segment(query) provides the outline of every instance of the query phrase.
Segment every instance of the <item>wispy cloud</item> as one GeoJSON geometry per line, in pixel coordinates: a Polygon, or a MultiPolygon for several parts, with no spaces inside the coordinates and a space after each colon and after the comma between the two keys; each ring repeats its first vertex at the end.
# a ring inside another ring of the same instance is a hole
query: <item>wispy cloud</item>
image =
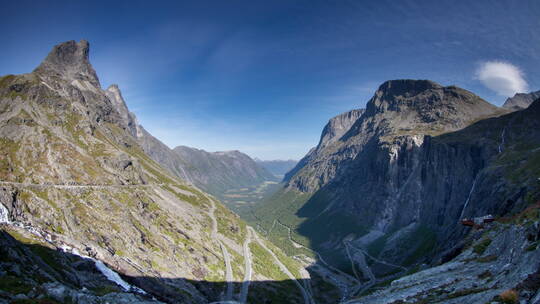
{"type": "Polygon", "coordinates": [[[488,61],[480,64],[480,65],[476,72],[476,76],[482,83],[484,85],[498,94],[504,96],[512,96],[516,93],[522,93],[528,91],[528,85],[524,77],[524,73],[516,66],[510,63],[501,61],[488,61]]]}

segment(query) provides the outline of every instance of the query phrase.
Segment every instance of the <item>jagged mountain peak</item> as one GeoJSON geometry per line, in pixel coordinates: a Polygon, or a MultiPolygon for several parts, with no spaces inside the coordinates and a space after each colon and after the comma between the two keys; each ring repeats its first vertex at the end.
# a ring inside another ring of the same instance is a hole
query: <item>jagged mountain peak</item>
{"type": "Polygon", "coordinates": [[[54,76],[66,79],[88,81],[95,87],[100,88],[99,80],[95,71],[90,63],[89,58],[90,45],[88,41],[84,40],[78,42],[71,40],[54,46],[51,51],[44,60],[33,72],[50,76],[54,76]]]}
{"type": "Polygon", "coordinates": [[[119,114],[121,119],[120,124],[131,133],[131,135],[137,138],[142,136],[141,127],[138,123],[137,119],[134,113],[130,112],[124,99],[121,90],[117,84],[111,84],[104,92],[107,97],[108,97],[112,104],[119,114]]]}
{"type": "Polygon", "coordinates": [[[459,129],[480,118],[501,114],[506,111],[493,105],[471,92],[456,86],[443,86],[430,80],[408,80],[393,80],[383,83],[368,102],[366,106],[366,114],[362,116],[366,119],[376,117],[377,121],[383,122],[394,130],[416,130],[426,134],[436,134],[459,129]]]}
{"type": "Polygon", "coordinates": [[[443,86],[435,82],[428,80],[399,79],[401,80],[389,80],[380,85],[380,86],[366,106],[368,111],[373,110],[381,111],[388,110],[398,110],[400,106],[415,107],[421,107],[427,105],[444,105],[448,103],[457,103],[465,100],[469,103],[478,103],[495,107],[474,94],[464,89],[454,86],[443,86]]]}
{"type": "Polygon", "coordinates": [[[116,107],[116,108],[120,113],[122,115],[128,115],[129,113],[124,99],[118,85],[116,84],[111,84],[105,91],[106,94],[116,107]]]}
{"type": "Polygon", "coordinates": [[[526,108],[533,103],[536,99],[540,98],[540,89],[539,91],[527,93],[517,93],[512,97],[508,98],[503,105],[503,108],[516,111],[517,110],[521,110],[526,108]]]}
{"type": "Polygon", "coordinates": [[[105,90],[112,92],[120,92],[120,89],[118,84],[112,84],[105,90]]]}
{"type": "Polygon", "coordinates": [[[320,149],[338,140],[345,134],[356,121],[365,111],[364,109],[356,109],[338,115],[331,118],[323,129],[319,143],[317,147],[320,149]]]}

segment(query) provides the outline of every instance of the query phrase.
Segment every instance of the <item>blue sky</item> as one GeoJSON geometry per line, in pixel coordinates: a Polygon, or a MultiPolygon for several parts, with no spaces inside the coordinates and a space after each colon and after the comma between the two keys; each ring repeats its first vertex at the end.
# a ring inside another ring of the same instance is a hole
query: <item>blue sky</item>
{"type": "Polygon", "coordinates": [[[323,126],[330,117],[351,109],[363,107],[381,82],[401,78],[430,79],[445,85],[453,84],[470,90],[498,106],[515,90],[540,90],[540,1],[234,1],[102,1],[1,1],[0,19],[2,34],[0,53],[0,74],[17,74],[32,71],[55,44],[64,41],[86,39],[91,43],[91,59],[104,88],[115,82],[119,85],[129,106],[146,129],[170,146],[187,145],[211,151],[236,149],[263,159],[298,159],[317,143],[323,126]]]}

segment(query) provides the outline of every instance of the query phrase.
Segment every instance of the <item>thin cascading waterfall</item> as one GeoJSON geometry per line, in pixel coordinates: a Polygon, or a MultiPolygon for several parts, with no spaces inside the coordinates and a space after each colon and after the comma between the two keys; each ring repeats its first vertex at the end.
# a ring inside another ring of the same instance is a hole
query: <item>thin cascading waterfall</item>
{"type": "Polygon", "coordinates": [[[504,127],[502,132],[501,135],[501,141],[498,147],[498,150],[499,154],[502,153],[504,144],[505,144],[505,135],[506,127],[504,127]]]}
{"type": "Polygon", "coordinates": [[[124,290],[129,291],[134,287],[132,286],[121,278],[118,273],[114,271],[109,268],[102,262],[98,260],[94,260],[95,265],[96,267],[108,280],[112,281],[121,286],[124,290]]]}
{"type": "Polygon", "coordinates": [[[0,203],[0,223],[11,223],[10,219],[9,218],[9,211],[4,205],[0,203]]]}
{"type": "Polygon", "coordinates": [[[467,207],[469,203],[475,188],[476,183],[477,179],[476,177],[474,180],[471,188],[467,198],[460,215],[459,219],[462,219],[464,215],[466,208],[467,207]]]}

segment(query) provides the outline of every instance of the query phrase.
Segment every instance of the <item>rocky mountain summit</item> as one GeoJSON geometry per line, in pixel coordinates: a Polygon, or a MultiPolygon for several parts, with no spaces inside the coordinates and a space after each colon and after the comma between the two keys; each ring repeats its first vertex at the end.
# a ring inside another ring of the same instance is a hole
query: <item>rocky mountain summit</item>
{"type": "Polygon", "coordinates": [[[55,46],[45,59],[33,72],[52,79],[59,78],[69,81],[78,81],[82,83],[89,82],[94,88],[100,88],[100,84],[96,73],[89,61],[89,44],[87,40],[82,40],[79,42],[71,41],[61,44],[55,46]]]}
{"type": "Polygon", "coordinates": [[[307,303],[313,297],[329,297],[315,288],[309,290],[299,281],[311,277],[305,266],[287,256],[247,225],[212,196],[172,174],[147,154],[144,138],[152,136],[138,125],[135,116],[130,113],[116,85],[103,90],[88,59],[89,43],[69,41],[56,46],[36,70],[28,74],[2,76],[0,83],[0,303],[206,303],[223,300],[254,303],[261,298],[293,303],[307,303]]]}
{"type": "Polygon", "coordinates": [[[376,92],[372,99],[368,102],[365,110],[358,110],[354,112],[348,112],[332,119],[324,129],[318,146],[303,159],[299,163],[286,177],[286,181],[291,188],[303,191],[312,192],[328,183],[335,175],[337,171],[337,164],[343,165],[343,161],[353,159],[363,150],[369,147],[377,141],[385,145],[402,144],[393,142],[394,140],[415,142],[416,145],[420,145],[425,135],[433,136],[462,128],[477,120],[504,112],[470,92],[453,86],[445,87],[427,80],[396,80],[383,83],[376,92]],[[345,124],[340,126],[339,132],[334,132],[335,121],[342,121],[342,115],[352,118],[345,124]],[[342,136],[332,136],[334,133],[342,136]]]}
{"type": "Polygon", "coordinates": [[[524,109],[531,105],[536,99],[540,98],[540,91],[535,91],[537,92],[525,93],[517,93],[512,97],[507,99],[503,105],[503,108],[509,109],[514,111],[524,109]]]}

